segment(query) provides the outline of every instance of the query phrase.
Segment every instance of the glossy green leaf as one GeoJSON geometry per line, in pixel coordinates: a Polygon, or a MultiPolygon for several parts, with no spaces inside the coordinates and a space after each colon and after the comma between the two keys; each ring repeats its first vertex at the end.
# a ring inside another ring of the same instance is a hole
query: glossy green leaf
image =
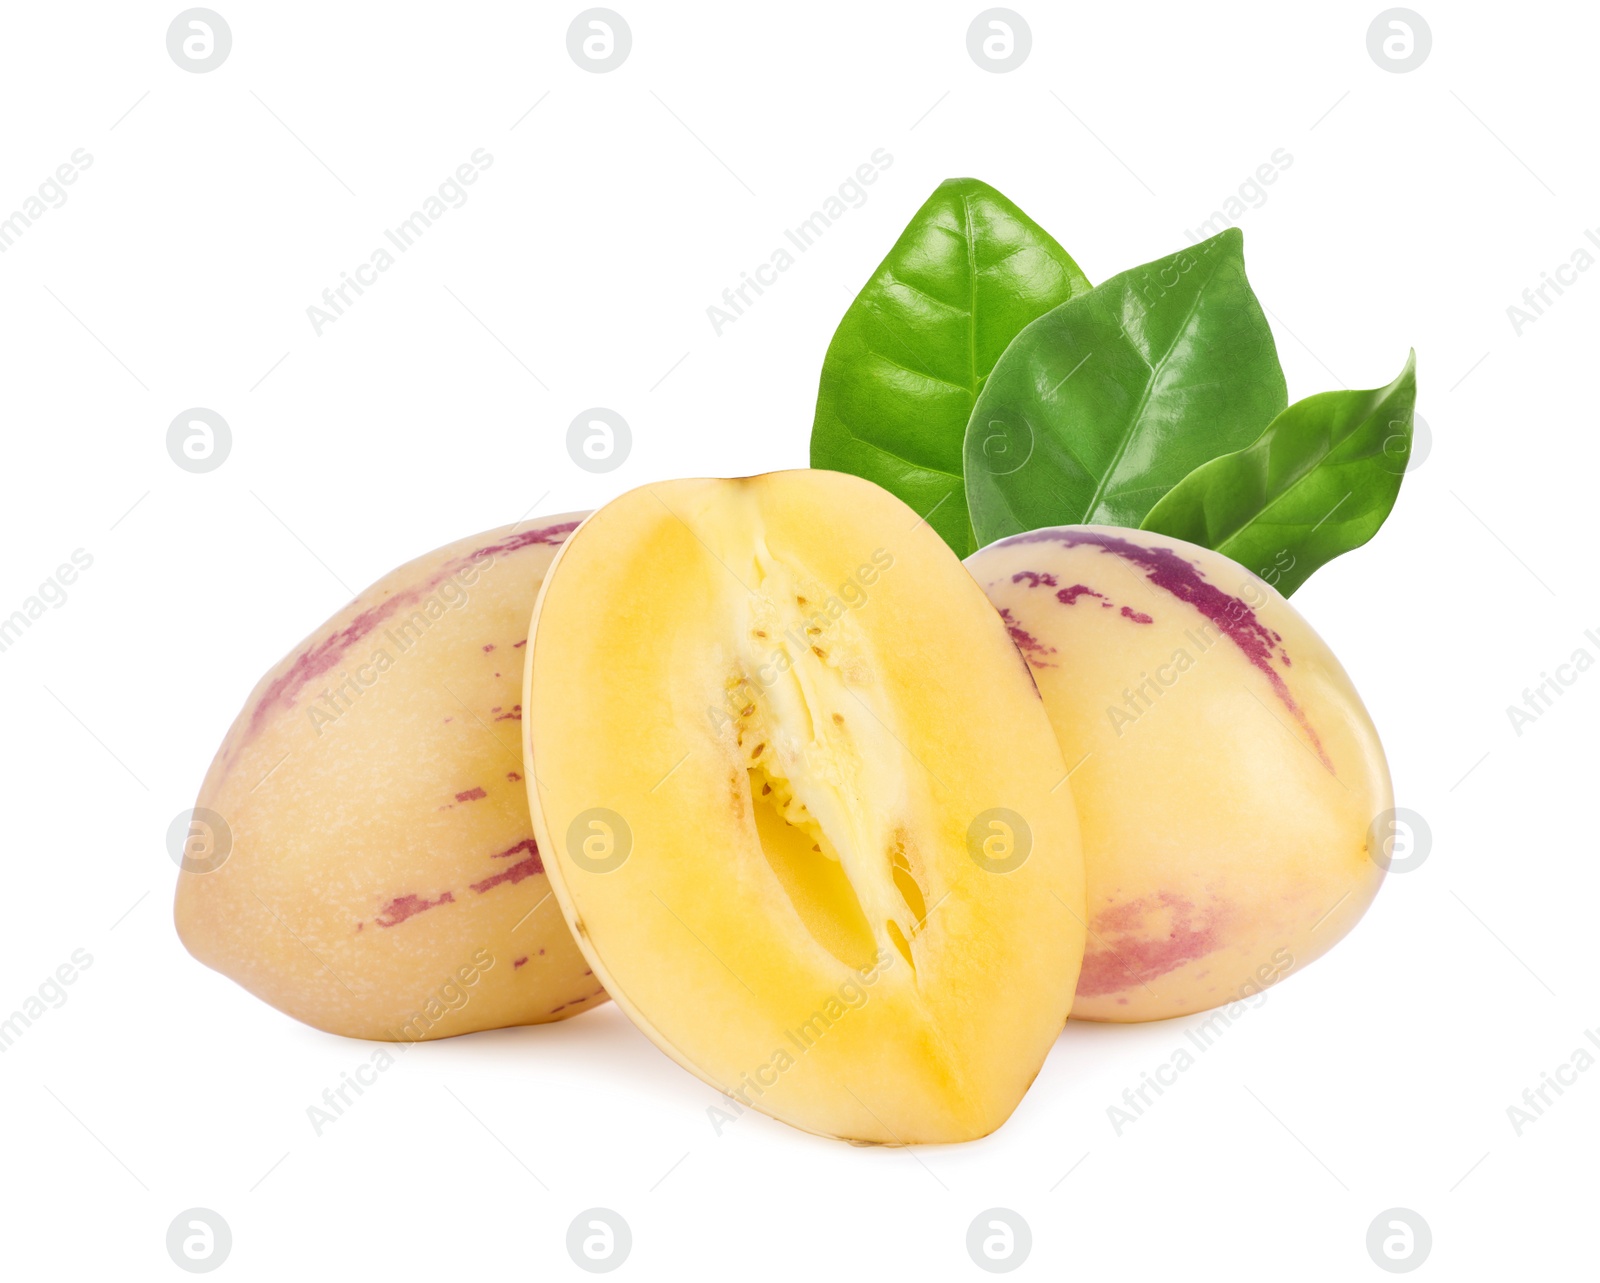
{"type": "Polygon", "coordinates": [[[918,212],[847,311],[828,348],[822,371],[811,444],[811,466],[853,473],[881,485],[915,508],[961,557],[975,550],[962,476],[962,445],[972,408],[996,360],[1019,331],[1059,303],[1089,290],[1089,282],[1069,255],[1011,201],[989,186],[974,179],[952,179],[941,184],[918,212]]]}
{"type": "Polygon", "coordinates": [[[1323,563],[1370,540],[1393,508],[1410,455],[1416,386],[1414,351],[1400,374],[1390,385],[1376,390],[1328,392],[1294,403],[1275,419],[1259,439],[1246,448],[1204,464],[1171,490],[1145,517],[1144,528],[1217,550],[1257,573],[1287,596],[1323,563]]]}
{"type": "Polygon", "coordinates": [[[1246,278],[1240,231],[1232,228],[1187,250],[1127,271],[1054,309],[1020,333],[998,362],[974,408],[965,439],[965,476],[971,516],[979,545],[1014,534],[1057,524],[1096,523],[1136,527],[1155,503],[1197,466],[1252,442],[1287,404],[1285,383],[1270,329],[1246,278]]]}

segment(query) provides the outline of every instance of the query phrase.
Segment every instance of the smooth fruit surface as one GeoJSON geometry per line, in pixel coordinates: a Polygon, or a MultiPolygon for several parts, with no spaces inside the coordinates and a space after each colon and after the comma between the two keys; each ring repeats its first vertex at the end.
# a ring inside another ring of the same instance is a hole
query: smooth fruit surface
{"type": "Polygon", "coordinates": [[[1081,823],[1088,890],[1089,936],[1073,1017],[1132,1022],[1176,1016],[1242,1000],[1313,961],[1351,929],[1373,898],[1384,874],[1368,847],[1375,822],[1392,806],[1390,779],[1378,736],[1345,671],[1305,620],[1271,587],[1225,556],[1167,536],[1111,527],[1065,525],[1005,539],[974,554],[966,564],[991,598],[1032,668],[1067,762],[1081,823]]]}
{"type": "Polygon", "coordinates": [[[548,579],[534,618],[524,699],[534,821],[567,922],[606,989],[661,1049],[737,1102],[818,1134],[889,1144],[970,1139],[990,1132],[1011,1114],[1055,1040],[1070,1006],[1082,947],[1082,875],[1075,816],[1059,750],[1033,682],[1000,620],[951,551],[916,513],[870,482],[827,471],[794,471],[736,480],[685,480],[640,488],[603,507],[570,537],[548,579]]]}
{"type": "Polygon", "coordinates": [[[605,999],[554,905],[528,814],[520,739],[523,657],[532,605],[551,561],[580,514],[504,528],[457,542],[402,566],[362,593],[263,676],[225,738],[200,791],[175,905],[176,927],[190,953],[279,1009],[318,1028],[348,1036],[407,1041],[565,1018],[605,999]]]}

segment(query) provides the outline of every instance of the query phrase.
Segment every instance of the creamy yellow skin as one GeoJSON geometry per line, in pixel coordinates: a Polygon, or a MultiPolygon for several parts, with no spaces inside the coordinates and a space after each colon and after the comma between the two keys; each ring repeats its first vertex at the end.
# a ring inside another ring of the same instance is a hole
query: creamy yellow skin
{"type": "Polygon", "coordinates": [[[177,930],[191,954],[281,1010],[330,1033],[404,1042],[566,1018],[606,999],[566,929],[535,847],[525,793],[520,729],[524,645],[535,596],[562,541],[583,515],[574,513],[498,529],[446,546],[399,568],[363,592],[263,677],[227,735],[201,788],[191,842],[194,862],[179,873],[175,910],[177,930]],[[201,872],[229,845],[204,812],[222,816],[232,847],[216,868],[201,872]]]}
{"type": "Polygon", "coordinates": [[[751,1107],[811,1132],[874,1144],[972,1140],[1003,1123],[1033,1080],[1067,1016],[1083,946],[1082,872],[1075,816],[1061,756],[1033,683],[993,610],[938,536],[888,492],[858,478],[809,469],[738,480],[676,481],[637,489],[599,510],[567,542],[539,600],[528,658],[526,731],[534,820],[562,909],[605,988],[661,1049],[730,1097],[729,1117],[751,1107]],[[1023,848],[1028,857],[1008,872],[980,866],[972,851],[1001,862],[1023,848]],[[997,807],[1023,818],[995,825],[983,817],[997,807]]]}
{"type": "Polygon", "coordinates": [[[1347,675],[1317,634],[1275,590],[1222,554],[1147,532],[1102,527],[1060,527],[999,542],[969,557],[967,566],[998,608],[1031,666],[1069,767],[1082,828],[1088,887],[1089,939],[1073,1017],[1138,1022],[1196,1012],[1246,998],[1312,962],[1350,930],[1372,900],[1384,874],[1367,849],[1372,822],[1393,803],[1389,775],[1378,736],[1347,675]]]}

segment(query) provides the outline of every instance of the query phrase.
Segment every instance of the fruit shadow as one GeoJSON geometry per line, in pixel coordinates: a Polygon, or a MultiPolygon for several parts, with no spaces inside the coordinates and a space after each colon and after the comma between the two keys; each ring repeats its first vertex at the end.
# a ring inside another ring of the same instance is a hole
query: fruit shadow
{"type": "Polygon", "coordinates": [[[676,1082],[684,1072],[628,1020],[617,1004],[608,1001],[565,1020],[475,1032],[413,1045],[411,1055],[422,1063],[433,1060],[439,1065],[469,1062],[477,1067],[526,1069],[531,1056],[556,1073],[574,1072],[591,1081],[599,1080],[658,1093],[662,1084],[676,1082]]]}

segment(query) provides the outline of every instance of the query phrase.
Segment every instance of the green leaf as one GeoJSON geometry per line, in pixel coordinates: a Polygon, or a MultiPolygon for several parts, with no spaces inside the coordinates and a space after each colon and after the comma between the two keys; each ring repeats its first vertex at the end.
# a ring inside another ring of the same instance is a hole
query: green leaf
{"type": "Polygon", "coordinates": [[[1090,290],[1088,281],[1070,255],[1000,192],[975,179],[952,179],[942,183],[919,210],[846,313],[829,345],[822,370],[811,444],[811,466],[853,473],[888,489],[924,516],[960,557],[975,550],[962,476],[962,449],[969,415],[994,363],[1022,328],[1063,301],[1090,290]]]}
{"type": "Polygon", "coordinates": [[[1241,232],[1231,229],[1179,253],[1127,271],[1054,309],[1020,333],[998,362],[973,410],[964,445],[967,499],[979,544],[1051,525],[1095,523],[1135,527],[1164,494],[1203,462],[1248,445],[1286,405],[1286,388],[1271,331],[1245,276],[1241,232]]]}
{"type": "Polygon", "coordinates": [[[1200,466],[1167,494],[1145,517],[1144,528],[1211,548],[1250,568],[1288,596],[1325,562],[1370,540],[1394,506],[1410,454],[1416,389],[1414,350],[1400,375],[1388,386],[1374,390],[1329,392],[1306,398],[1283,411],[1251,446],[1200,466]]]}

